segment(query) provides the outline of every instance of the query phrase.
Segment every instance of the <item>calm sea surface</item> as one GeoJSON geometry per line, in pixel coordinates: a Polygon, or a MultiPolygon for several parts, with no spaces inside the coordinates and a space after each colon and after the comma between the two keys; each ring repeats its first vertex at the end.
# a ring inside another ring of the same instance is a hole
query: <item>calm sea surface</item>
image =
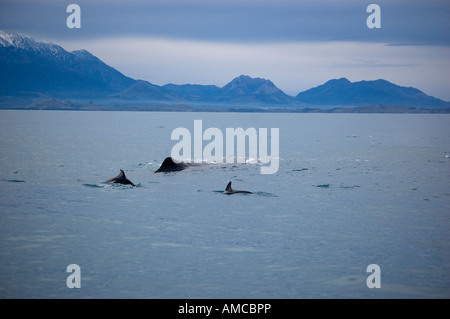
{"type": "Polygon", "coordinates": [[[272,114],[21,111],[1,110],[0,118],[0,298],[450,298],[450,115],[272,114]],[[165,174],[153,174],[177,142],[171,140],[171,132],[180,126],[194,132],[194,120],[202,120],[203,130],[214,126],[225,134],[226,128],[279,128],[279,169],[276,174],[262,175],[258,163],[200,165],[180,172],[165,174]],[[66,284],[69,264],[78,264],[81,270],[81,289],[69,289],[66,284]],[[381,288],[369,289],[366,283],[368,276],[367,265],[379,264],[381,288]],[[102,183],[119,173],[121,168],[138,187],[102,183]],[[254,193],[228,196],[220,193],[231,180],[234,188],[248,190],[254,193]]]}

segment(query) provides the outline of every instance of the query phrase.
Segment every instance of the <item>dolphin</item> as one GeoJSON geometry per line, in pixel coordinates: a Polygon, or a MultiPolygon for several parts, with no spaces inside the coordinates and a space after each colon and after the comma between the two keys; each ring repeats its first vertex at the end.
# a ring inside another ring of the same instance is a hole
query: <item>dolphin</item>
{"type": "Polygon", "coordinates": [[[186,163],[182,162],[177,163],[173,161],[174,160],[170,157],[166,157],[160,167],[154,172],[156,173],[163,172],[167,172],[180,171],[185,169],[189,166],[186,163]]]}
{"type": "Polygon", "coordinates": [[[135,184],[130,181],[126,176],[123,170],[121,168],[120,170],[120,174],[115,177],[108,180],[105,182],[117,183],[126,185],[130,185],[135,186],[135,184]]]}
{"type": "Polygon", "coordinates": [[[231,187],[231,181],[230,181],[227,186],[224,192],[222,193],[230,195],[231,194],[242,193],[247,194],[251,194],[253,193],[249,191],[239,190],[233,190],[231,187]]]}

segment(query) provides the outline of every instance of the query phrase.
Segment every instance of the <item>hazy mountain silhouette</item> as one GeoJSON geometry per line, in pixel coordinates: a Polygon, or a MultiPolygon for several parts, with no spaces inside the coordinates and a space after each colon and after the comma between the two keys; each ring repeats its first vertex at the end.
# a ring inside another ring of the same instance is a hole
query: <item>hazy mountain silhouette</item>
{"type": "Polygon", "coordinates": [[[183,85],[168,84],[163,86],[156,85],[149,82],[128,77],[85,50],[80,50],[69,52],[56,44],[39,42],[29,37],[15,33],[8,33],[0,30],[0,107],[38,107],[45,108],[46,102],[56,109],[60,103],[64,109],[76,108],[76,105],[84,105],[88,110],[91,105],[115,106],[144,105],[161,102],[165,105],[179,105],[176,109],[186,109],[186,105],[207,105],[211,107],[227,105],[237,108],[304,108],[308,107],[329,109],[343,107],[392,106],[428,108],[450,108],[450,103],[427,95],[420,90],[410,87],[402,87],[384,80],[352,82],[344,78],[331,80],[324,84],[300,93],[295,97],[287,95],[268,79],[255,78],[245,75],[240,75],[224,86],[187,84],[183,85]]]}
{"type": "Polygon", "coordinates": [[[400,106],[425,107],[449,107],[450,103],[427,95],[418,89],[410,87],[403,87],[381,79],[373,81],[369,81],[351,82],[344,78],[339,79],[334,79],[329,81],[324,84],[300,93],[296,97],[297,101],[312,105],[329,107],[330,105],[339,106],[366,106],[377,105],[400,106]]]}
{"type": "Polygon", "coordinates": [[[17,34],[9,34],[0,30],[0,85],[2,93],[11,95],[20,94],[24,92],[37,92],[50,95],[54,97],[71,97],[75,94],[79,97],[101,97],[132,85],[135,81],[109,66],[85,50],[69,52],[56,44],[36,42],[32,38],[17,34]]]}

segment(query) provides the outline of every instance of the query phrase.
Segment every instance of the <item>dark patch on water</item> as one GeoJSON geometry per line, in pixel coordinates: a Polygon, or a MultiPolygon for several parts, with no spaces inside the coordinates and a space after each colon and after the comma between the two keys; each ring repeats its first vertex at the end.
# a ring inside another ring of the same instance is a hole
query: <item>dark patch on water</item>
{"type": "Polygon", "coordinates": [[[330,186],[330,184],[319,184],[321,185],[316,185],[316,187],[321,188],[329,188],[330,186]]]}
{"type": "Polygon", "coordinates": [[[21,180],[15,179],[8,180],[4,179],[3,181],[13,183],[22,183],[26,182],[25,180],[21,180]]]}
{"type": "Polygon", "coordinates": [[[258,191],[260,192],[253,193],[259,196],[270,197],[278,197],[277,195],[270,193],[266,192],[262,192],[258,191]]]}
{"type": "Polygon", "coordinates": [[[94,188],[104,188],[105,186],[97,184],[83,184],[83,186],[94,188]]]}
{"type": "Polygon", "coordinates": [[[357,185],[347,185],[341,184],[340,188],[347,189],[351,189],[358,188],[361,186],[357,185]]]}

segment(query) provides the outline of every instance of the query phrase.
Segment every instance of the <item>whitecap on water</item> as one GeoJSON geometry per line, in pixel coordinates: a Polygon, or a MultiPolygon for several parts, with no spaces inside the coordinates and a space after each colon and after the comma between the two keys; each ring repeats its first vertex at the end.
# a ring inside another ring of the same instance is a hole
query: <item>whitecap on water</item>
{"type": "Polygon", "coordinates": [[[125,185],[117,183],[109,183],[91,184],[86,183],[82,185],[87,187],[94,188],[113,189],[129,189],[139,187],[141,187],[141,184],[139,183],[134,186],[130,185],[125,185]]]}

